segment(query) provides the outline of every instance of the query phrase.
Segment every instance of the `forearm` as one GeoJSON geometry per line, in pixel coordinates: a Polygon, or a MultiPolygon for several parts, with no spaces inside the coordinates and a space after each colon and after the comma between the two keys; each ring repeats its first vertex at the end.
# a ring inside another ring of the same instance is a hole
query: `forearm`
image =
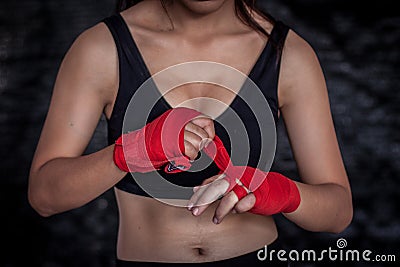
{"type": "Polygon", "coordinates": [[[32,170],[30,175],[29,194],[29,200],[34,209],[44,216],[48,216],[75,208],[79,207],[91,201],[109,189],[123,177],[125,173],[119,170],[115,165],[113,161],[113,146],[109,146],[95,153],[88,155],[72,158],[56,158],[46,163],[36,170],[32,170]]]}
{"type": "Polygon", "coordinates": [[[287,218],[303,228],[310,231],[332,232],[337,233],[343,231],[351,222],[353,212],[351,195],[346,188],[337,184],[328,184],[312,185],[296,182],[301,196],[301,201],[299,206],[295,212],[284,214],[287,218]]]}

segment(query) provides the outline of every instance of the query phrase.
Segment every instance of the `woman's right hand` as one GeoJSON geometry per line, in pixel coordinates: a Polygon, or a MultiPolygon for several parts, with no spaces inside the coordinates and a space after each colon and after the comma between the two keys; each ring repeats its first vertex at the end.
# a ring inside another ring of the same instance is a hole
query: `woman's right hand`
{"type": "Polygon", "coordinates": [[[192,160],[196,159],[200,150],[201,150],[210,142],[214,139],[215,135],[214,123],[212,119],[204,116],[201,116],[194,119],[187,123],[184,129],[184,140],[185,150],[184,154],[192,160]]]}
{"type": "Polygon", "coordinates": [[[189,169],[191,165],[190,161],[194,160],[197,156],[199,151],[215,136],[214,132],[213,121],[194,109],[179,107],[167,111],[157,118],[140,129],[124,134],[116,140],[114,152],[114,159],[115,163],[122,171],[129,172],[139,172],[144,173],[153,171],[165,166],[165,171],[169,173],[184,171],[189,169]]]}

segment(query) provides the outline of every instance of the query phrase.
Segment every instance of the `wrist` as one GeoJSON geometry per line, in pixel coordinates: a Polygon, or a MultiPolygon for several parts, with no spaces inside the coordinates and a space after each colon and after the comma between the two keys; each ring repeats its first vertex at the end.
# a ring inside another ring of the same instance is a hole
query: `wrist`
{"type": "Polygon", "coordinates": [[[281,203],[277,205],[278,210],[274,213],[289,213],[293,212],[297,209],[300,204],[301,200],[299,191],[297,186],[295,182],[289,178],[279,173],[275,172],[269,172],[267,177],[269,186],[269,198],[276,201],[273,202],[281,203]]]}
{"type": "Polygon", "coordinates": [[[127,173],[128,171],[129,173],[129,169],[127,165],[123,149],[122,140],[122,135],[115,141],[113,151],[113,161],[116,167],[120,170],[127,173]]]}
{"type": "Polygon", "coordinates": [[[290,189],[288,199],[288,203],[286,207],[282,212],[285,213],[291,213],[297,210],[300,204],[301,200],[300,192],[296,183],[292,180],[288,178],[285,178],[289,180],[289,187],[290,189]]]}

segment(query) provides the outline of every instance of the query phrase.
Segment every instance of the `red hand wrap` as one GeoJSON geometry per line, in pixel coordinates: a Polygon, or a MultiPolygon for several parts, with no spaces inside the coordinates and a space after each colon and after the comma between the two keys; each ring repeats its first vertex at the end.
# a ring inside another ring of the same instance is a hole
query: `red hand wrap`
{"type": "Polygon", "coordinates": [[[122,170],[128,172],[148,172],[160,169],[165,164],[165,171],[171,173],[178,172],[189,169],[191,165],[188,158],[184,154],[185,150],[184,143],[184,127],[189,121],[202,114],[195,110],[187,108],[175,108],[169,110],[139,130],[124,134],[116,140],[114,150],[114,163],[122,170]],[[169,161],[171,164],[166,165],[169,161]]]}
{"type": "Polygon", "coordinates": [[[254,194],[256,201],[250,212],[263,215],[270,215],[282,212],[288,213],[295,211],[298,207],[301,201],[299,191],[296,185],[293,181],[279,173],[273,172],[264,172],[258,169],[247,166],[234,166],[222,142],[216,135],[213,142],[203,149],[208,156],[212,158],[220,170],[226,174],[225,179],[229,182],[229,186],[227,192],[233,191],[237,196],[239,200],[243,198],[250,192],[254,194]]]}

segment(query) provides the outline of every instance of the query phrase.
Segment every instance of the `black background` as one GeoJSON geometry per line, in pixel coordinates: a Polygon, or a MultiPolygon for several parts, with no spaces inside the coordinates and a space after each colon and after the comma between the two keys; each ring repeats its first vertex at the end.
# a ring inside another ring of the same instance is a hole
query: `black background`
{"type": "MultiPolygon", "coordinates": [[[[337,134],[352,187],[354,202],[354,218],[352,224],[342,234],[310,233],[277,216],[281,236],[292,249],[303,249],[336,247],[336,240],[341,237],[347,240],[349,249],[371,250],[376,254],[395,254],[399,262],[400,225],[398,197],[400,192],[399,172],[400,166],[400,110],[399,75],[400,15],[394,1],[292,0],[271,0],[258,2],[275,17],[284,21],[307,40],[317,52],[326,77],[337,134]]],[[[113,266],[116,239],[117,211],[113,194],[111,190],[82,208],[47,218],[42,218],[34,212],[27,202],[27,188],[29,167],[47,110],[55,78],[60,63],[68,48],[80,33],[114,12],[114,0],[75,0],[63,1],[26,0],[14,1],[0,1],[0,173],[1,241],[0,266],[64,266],[113,266]]],[[[297,177],[296,168],[282,122],[278,128],[278,143],[275,168],[292,177],[297,177]]],[[[106,145],[105,121],[102,119],[88,148],[88,153],[106,145]]],[[[359,262],[356,266],[383,266],[375,262],[359,262]]],[[[304,266],[314,266],[310,263],[304,266]]]]}

